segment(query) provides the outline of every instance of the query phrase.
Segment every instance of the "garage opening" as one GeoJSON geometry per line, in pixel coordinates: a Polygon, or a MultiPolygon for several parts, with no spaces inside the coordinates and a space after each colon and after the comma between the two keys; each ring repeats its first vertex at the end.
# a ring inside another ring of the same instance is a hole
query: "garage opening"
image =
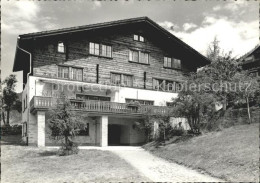
{"type": "Polygon", "coordinates": [[[108,144],[109,146],[113,146],[120,145],[121,128],[121,125],[111,124],[109,125],[108,126],[108,144]]]}

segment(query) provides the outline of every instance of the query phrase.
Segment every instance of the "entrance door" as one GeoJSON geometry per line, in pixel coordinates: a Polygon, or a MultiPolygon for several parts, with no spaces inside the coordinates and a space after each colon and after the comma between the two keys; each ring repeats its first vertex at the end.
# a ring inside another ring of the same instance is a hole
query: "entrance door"
{"type": "Polygon", "coordinates": [[[120,140],[121,130],[121,126],[119,125],[112,124],[108,125],[108,145],[120,145],[120,140]]]}

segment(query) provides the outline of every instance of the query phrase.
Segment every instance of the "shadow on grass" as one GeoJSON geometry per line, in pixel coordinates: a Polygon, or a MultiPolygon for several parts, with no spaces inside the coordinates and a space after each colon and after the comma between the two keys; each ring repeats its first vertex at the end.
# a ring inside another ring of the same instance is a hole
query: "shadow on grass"
{"type": "Polygon", "coordinates": [[[39,155],[42,156],[54,156],[58,155],[58,152],[54,151],[43,151],[45,152],[40,152],[39,155]]]}

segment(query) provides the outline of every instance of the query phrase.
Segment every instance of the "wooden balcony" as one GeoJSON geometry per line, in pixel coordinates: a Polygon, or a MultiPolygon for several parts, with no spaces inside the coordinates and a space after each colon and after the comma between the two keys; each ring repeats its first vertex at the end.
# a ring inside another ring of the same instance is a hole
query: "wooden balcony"
{"type": "MultiPolygon", "coordinates": [[[[147,113],[156,115],[157,114],[166,114],[170,112],[170,108],[165,106],[153,106],[141,105],[137,107],[138,106],[129,106],[128,104],[124,103],[120,103],[104,101],[90,100],[84,100],[70,99],[71,105],[72,105],[74,110],[89,112],[91,114],[95,115],[99,115],[106,114],[111,115],[115,114],[128,115],[132,116],[133,115],[142,116],[147,113]]],[[[34,96],[32,100],[30,102],[30,111],[33,113],[39,110],[48,110],[56,106],[57,99],[52,97],[48,97],[34,96]]]]}

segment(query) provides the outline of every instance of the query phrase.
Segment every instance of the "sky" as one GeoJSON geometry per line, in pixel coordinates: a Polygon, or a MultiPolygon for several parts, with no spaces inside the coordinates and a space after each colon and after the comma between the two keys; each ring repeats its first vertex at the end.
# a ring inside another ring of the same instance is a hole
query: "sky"
{"type": "MultiPolygon", "coordinates": [[[[217,36],[221,48],[227,52],[233,50],[233,56],[239,57],[254,48],[259,43],[259,4],[257,1],[231,0],[224,1],[214,0],[199,0],[195,1],[167,0],[133,1],[135,0],[121,1],[90,1],[76,0],[54,1],[30,1],[2,0],[1,23],[1,78],[3,79],[12,73],[17,37],[21,34],[62,28],[103,22],[143,16],[147,16],[202,54],[205,55],[209,44],[217,36]]],[[[16,89],[17,93],[22,91],[22,72],[15,72],[19,80],[16,89]]]]}

